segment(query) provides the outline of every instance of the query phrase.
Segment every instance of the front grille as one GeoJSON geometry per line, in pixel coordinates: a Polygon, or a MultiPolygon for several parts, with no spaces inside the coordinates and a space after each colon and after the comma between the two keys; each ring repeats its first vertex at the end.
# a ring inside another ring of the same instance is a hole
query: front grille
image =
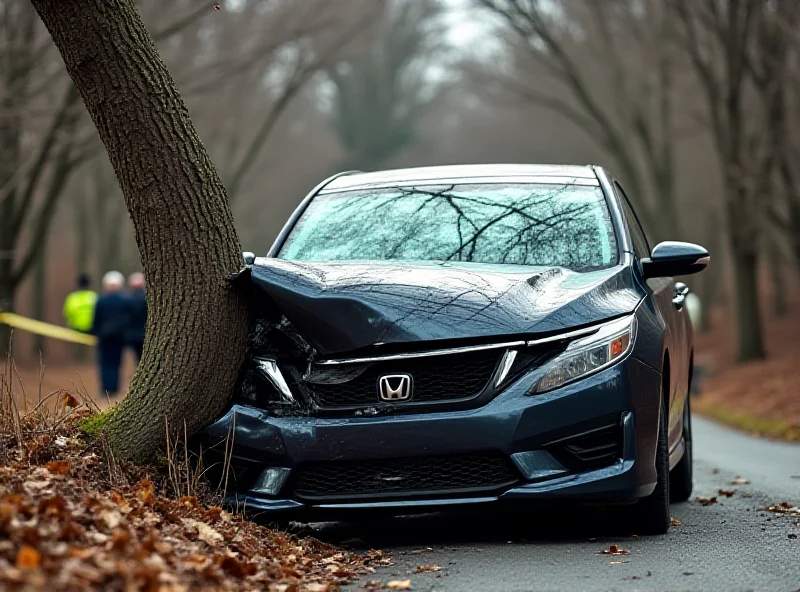
{"type": "Polygon", "coordinates": [[[466,455],[362,461],[340,461],[305,463],[295,470],[293,490],[298,498],[310,500],[353,500],[373,498],[407,498],[431,496],[440,494],[457,495],[495,492],[514,484],[519,480],[519,473],[508,458],[498,452],[466,455]]]}
{"type": "MultiPolygon", "coordinates": [[[[409,402],[429,402],[458,400],[472,397],[481,393],[489,382],[504,350],[495,349],[483,351],[378,362],[370,364],[362,374],[352,380],[338,384],[323,384],[305,383],[307,389],[321,407],[333,407],[363,405],[373,405],[380,402],[378,394],[378,380],[382,375],[398,373],[410,374],[413,379],[413,396],[409,402]]],[[[342,372],[350,371],[346,366],[342,366],[342,372]]]]}
{"type": "Polygon", "coordinates": [[[621,425],[614,425],[598,429],[560,442],[553,446],[549,447],[549,451],[563,464],[572,471],[579,472],[610,466],[618,461],[622,456],[622,448],[623,442],[621,425]]]}

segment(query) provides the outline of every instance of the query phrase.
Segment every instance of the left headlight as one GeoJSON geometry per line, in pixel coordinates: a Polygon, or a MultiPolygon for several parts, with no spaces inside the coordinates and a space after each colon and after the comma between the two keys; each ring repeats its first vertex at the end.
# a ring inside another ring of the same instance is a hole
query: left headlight
{"type": "Polygon", "coordinates": [[[296,406],[296,400],[275,359],[263,357],[254,357],[248,361],[243,375],[240,379],[240,387],[238,395],[244,403],[263,408],[274,406],[296,406]]]}
{"type": "Polygon", "coordinates": [[[632,348],[636,337],[637,323],[634,315],[615,320],[600,326],[598,331],[588,336],[571,342],[565,351],[550,362],[547,371],[531,389],[528,394],[536,394],[555,389],[608,367],[626,355],[632,348]]]}

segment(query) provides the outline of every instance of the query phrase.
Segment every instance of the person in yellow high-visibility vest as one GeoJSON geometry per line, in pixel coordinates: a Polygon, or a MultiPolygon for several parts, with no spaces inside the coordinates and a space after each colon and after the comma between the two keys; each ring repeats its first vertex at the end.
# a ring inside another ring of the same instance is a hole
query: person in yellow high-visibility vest
{"type": "Polygon", "coordinates": [[[68,326],[77,331],[87,333],[91,330],[93,323],[95,304],[97,300],[98,296],[96,292],[90,289],[91,281],[90,277],[86,274],[81,274],[78,279],[77,283],[78,289],[70,293],[65,300],[63,310],[64,317],[68,326]]]}

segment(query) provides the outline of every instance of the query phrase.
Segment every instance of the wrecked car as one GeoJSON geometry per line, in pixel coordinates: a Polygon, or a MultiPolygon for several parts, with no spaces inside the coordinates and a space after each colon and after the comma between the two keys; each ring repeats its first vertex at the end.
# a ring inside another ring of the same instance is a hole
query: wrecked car
{"type": "Polygon", "coordinates": [[[229,412],[201,433],[207,471],[224,481],[228,501],[249,511],[281,513],[381,509],[405,512],[504,501],[576,500],[621,505],[623,517],[637,533],[664,533],[670,525],[669,501],[687,500],[692,490],[691,416],[688,396],[693,366],[693,330],[684,303],[689,288],[672,278],[699,272],[709,263],[708,251],[690,243],[664,242],[652,246],[619,182],[605,169],[593,166],[481,165],[431,167],[368,173],[342,173],[321,183],[298,207],[265,257],[246,256],[247,266],[234,283],[248,294],[252,312],[249,350],[229,412]]]}

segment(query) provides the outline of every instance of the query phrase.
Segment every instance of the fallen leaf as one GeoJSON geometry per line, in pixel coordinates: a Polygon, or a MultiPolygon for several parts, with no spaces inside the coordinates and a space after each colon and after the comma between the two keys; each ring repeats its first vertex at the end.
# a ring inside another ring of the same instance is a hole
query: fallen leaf
{"type": "Polygon", "coordinates": [[[434,565],[421,565],[417,566],[414,572],[416,574],[428,572],[436,572],[441,571],[441,567],[434,565]]]}
{"type": "Polygon", "coordinates": [[[409,554],[419,554],[427,552],[432,552],[434,548],[429,547],[425,547],[427,548],[418,549],[410,551],[409,554]]]}
{"type": "Polygon", "coordinates": [[[331,589],[329,585],[325,583],[313,582],[305,586],[305,590],[308,592],[330,592],[331,589]]]}
{"type": "Polygon", "coordinates": [[[50,473],[60,475],[65,475],[69,472],[70,468],[70,464],[69,460],[58,460],[46,463],[46,468],[50,473]]]}
{"type": "Polygon", "coordinates": [[[734,490],[729,490],[719,489],[718,491],[718,495],[730,498],[731,497],[737,492],[734,490]]]}
{"type": "Polygon", "coordinates": [[[118,551],[122,551],[126,549],[131,538],[130,534],[127,530],[123,529],[117,529],[114,533],[111,539],[111,549],[118,551]]]}
{"type": "Polygon", "coordinates": [[[625,555],[629,553],[628,551],[622,548],[615,544],[611,544],[609,548],[598,553],[604,555],[625,555]]]}
{"type": "Polygon", "coordinates": [[[408,590],[412,589],[411,581],[407,579],[408,580],[392,580],[387,583],[387,588],[394,590],[408,590]]]}
{"type": "Polygon", "coordinates": [[[108,529],[113,530],[119,525],[123,518],[121,513],[117,511],[105,510],[101,511],[98,517],[105,525],[108,529]]]}
{"type": "Polygon", "coordinates": [[[795,516],[800,516],[800,506],[797,506],[789,502],[785,501],[777,504],[763,509],[770,512],[790,515],[795,516]]]}
{"type": "Polygon", "coordinates": [[[80,404],[76,397],[69,393],[65,393],[63,400],[64,406],[68,408],[74,408],[79,406],[80,404]]]}
{"type": "Polygon", "coordinates": [[[224,537],[218,532],[206,523],[191,519],[182,519],[183,524],[196,530],[198,534],[198,539],[204,542],[210,546],[213,546],[224,541],[224,537]]]}
{"type": "Polygon", "coordinates": [[[31,492],[37,492],[46,489],[52,485],[52,481],[48,480],[29,480],[24,482],[23,487],[27,490],[31,492]]]}
{"type": "Polygon", "coordinates": [[[139,482],[136,487],[136,496],[146,505],[151,505],[155,502],[154,485],[151,480],[144,479],[139,482]]]}
{"type": "Polygon", "coordinates": [[[72,542],[80,538],[83,533],[83,529],[79,525],[72,521],[69,521],[64,524],[58,536],[58,541],[68,542],[72,542]]]}
{"type": "Polygon", "coordinates": [[[670,522],[672,527],[677,527],[682,525],[680,524],[682,524],[680,520],[673,518],[671,518],[670,522]]]}
{"type": "Polygon", "coordinates": [[[717,498],[715,497],[705,498],[699,497],[695,500],[702,506],[706,506],[717,503],[717,498]]]}
{"type": "Polygon", "coordinates": [[[247,562],[241,562],[231,555],[227,555],[219,561],[219,567],[224,571],[230,575],[240,578],[251,575],[257,571],[257,567],[255,564],[247,562]]]}
{"type": "Polygon", "coordinates": [[[15,564],[18,569],[36,569],[40,566],[41,560],[41,554],[34,548],[28,545],[26,545],[21,548],[17,554],[15,564]]]}
{"type": "Polygon", "coordinates": [[[743,485],[750,484],[750,480],[737,476],[732,480],[732,484],[735,485],[743,485]]]}
{"type": "Polygon", "coordinates": [[[335,563],[335,562],[344,560],[344,553],[337,553],[329,557],[322,559],[321,563],[324,565],[335,563]]]}
{"type": "Polygon", "coordinates": [[[110,537],[107,535],[99,532],[93,531],[89,531],[85,533],[86,539],[93,543],[98,544],[103,544],[108,541],[110,537]]]}

